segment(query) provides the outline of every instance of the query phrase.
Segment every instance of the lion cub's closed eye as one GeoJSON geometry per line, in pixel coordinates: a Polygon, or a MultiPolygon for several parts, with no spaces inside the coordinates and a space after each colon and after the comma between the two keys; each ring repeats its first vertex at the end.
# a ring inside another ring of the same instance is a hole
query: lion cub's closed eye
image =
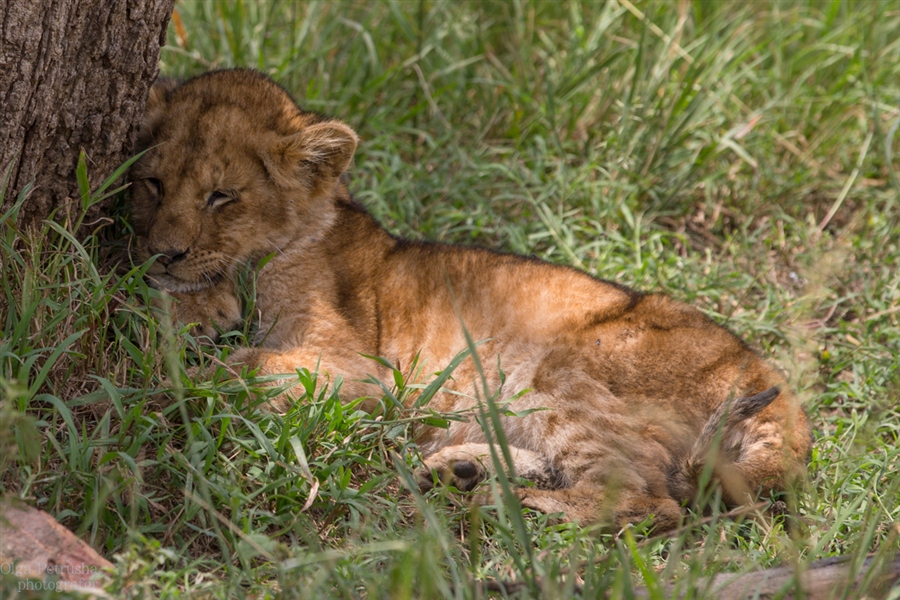
{"type": "MultiPolygon", "coordinates": [[[[698,475],[710,464],[729,504],[746,503],[761,493],[782,489],[802,473],[810,445],[810,423],[782,375],[743,342],[692,307],[660,295],[643,294],[569,268],[480,248],[412,242],[389,235],[352,197],[342,181],[357,146],[357,135],[346,124],[300,109],[283,89],[262,74],[245,70],[216,71],[181,83],[161,79],[150,93],[138,149],[150,148],[133,167],[131,209],[137,259],[156,257],[147,277],[176,297],[176,316],[209,334],[241,318],[233,283],[239,265],[273,254],[257,277],[260,344],[234,352],[230,361],[259,368],[263,374],[293,373],[297,367],[318,368],[325,377],[343,377],[342,397],[378,399],[381,389],[366,382],[371,374],[388,381],[389,372],[363,355],[383,356],[395,364],[408,365],[418,353],[431,370],[444,367],[466,344],[463,323],[476,341],[482,365],[499,364],[507,376],[502,384],[497,373],[488,373],[488,386],[525,417],[504,417],[502,423],[511,447],[512,471],[536,484],[518,491],[523,506],[562,514],[583,523],[600,521],[618,525],[652,516],[660,529],[677,525],[683,505],[694,499],[698,475]]],[[[454,421],[447,430],[421,426],[416,436],[427,467],[419,476],[423,490],[440,481],[468,490],[491,473],[491,450],[478,423],[454,421]]],[[[478,403],[477,372],[469,358],[430,404],[439,411],[466,411],[478,403]]],[[[293,398],[284,396],[275,408],[284,408],[293,398]]]]}

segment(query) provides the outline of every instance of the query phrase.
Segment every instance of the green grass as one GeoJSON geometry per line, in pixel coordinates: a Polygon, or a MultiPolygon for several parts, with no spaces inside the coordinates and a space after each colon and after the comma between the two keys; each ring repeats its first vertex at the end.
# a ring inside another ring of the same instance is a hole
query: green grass
{"type": "Polygon", "coordinates": [[[178,2],[183,38],[172,29],[161,59],[164,74],[187,77],[213,67],[252,66],[273,75],[307,107],[340,117],[359,131],[362,141],[351,175],[351,190],[392,231],[412,238],[482,244],[537,256],[641,289],[660,290],[699,306],[780,364],[803,399],[817,429],[808,489],[795,498],[795,515],[775,519],[689,515],[684,529],[668,537],[648,536],[640,527],[613,535],[519,512],[497,486],[498,510],[469,510],[463,497],[438,489],[424,498],[410,490],[408,472],[417,465],[411,423],[453,417],[404,411],[395,400],[413,392],[398,372],[376,414],[364,414],[303,371],[298,379],[307,399],[284,416],[256,409],[269,390],[251,382],[191,381],[182,369],[245,342],[246,331],[232,333],[217,350],[203,349],[187,334],[153,318],[139,268],[111,267],[123,251],[123,217],[82,227],[80,244],[72,235],[80,216],[68,215],[36,232],[19,231],[7,214],[0,219],[0,492],[18,496],[54,515],[118,565],[111,593],[121,597],[479,598],[490,588],[497,597],[545,598],[633,596],[637,585],[664,599],[668,584],[693,597],[717,597],[694,584],[699,577],[840,556],[890,558],[898,548],[900,445],[900,132],[900,10],[895,2],[597,2],[272,2],[178,2]]]}

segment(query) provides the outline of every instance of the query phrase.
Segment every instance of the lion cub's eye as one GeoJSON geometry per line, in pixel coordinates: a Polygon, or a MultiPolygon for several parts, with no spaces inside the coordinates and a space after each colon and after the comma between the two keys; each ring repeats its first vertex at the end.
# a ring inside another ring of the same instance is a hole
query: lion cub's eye
{"type": "Polygon", "coordinates": [[[237,199],[233,192],[221,190],[217,190],[210,193],[207,199],[207,206],[211,208],[216,208],[237,199]]]}
{"type": "Polygon", "coordinates": [[[162,195],[162,189],[163,191],[162,183],[159,179],[153,178],[147,178],[144,180],[155,194],[159,196],[162,195]]]}

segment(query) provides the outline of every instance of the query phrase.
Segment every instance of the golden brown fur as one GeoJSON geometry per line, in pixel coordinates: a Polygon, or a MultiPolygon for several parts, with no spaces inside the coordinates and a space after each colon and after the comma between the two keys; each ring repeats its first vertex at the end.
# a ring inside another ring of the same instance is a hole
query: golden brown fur
{"type": "MultiPolygon", "coordinates": [[[[519,491],[523,505],[542,511],[559,511],[578,521],[634,522],[653,515],[661,528],[676,525],[682,505],[693,498],[698,472],[711,460],[730,504],[744,503],[762,491],[784,488],[802,469],[811,444],[809,422],[781,375],[741,341],[693,308],[660,295],[644,295],[569,268],[477,248],[411,242],[390,236],[350,195],[341,181],[358,141],[350,127],[300,110],[280,87],[256,72],[236,70],[210,73],[182,84],[158,83],[150,97],[140,146],[151,148],[132,169],[132,214],[139,258],[160,255],[149,274],[176,297],[176,317],[211,333],[214,322],[226,328],[241,317],[231,281],[239,264],[275,253],[259,274],[257,290],[261,344],[235,353],[231,361],[275,374],[317,365],[331,378],[343,377],[342,397],[379,397],[380,389],[364,381],[370,373],[385,380],[390,374],[363,354],[381,356],[406,369],[418,352],[430,372],[445,367],[466,345],[462,323],[476,340],[487,340],[477,349],[492,393],[499,388],[501,400],[532,389],[513,402],[512,410],[547,409],[502,419],[517,473],[538,484],[519,491]],[[507,375],[502,387],[496,365],[507,375]]],[[[427,464],[442,479],[468,489],[485,476],[490,452],[482,427],[473,421],[453,423],[448,429],[422,427],[417,436],[427,464]]],[[[461,365],[447,386],[459,393],[437,394],[431,406],[440,411],[473,409],[482,395],[471,358],[461,365]]],[[[430,472],[422,472],[421,487],[431,486],[430,472]]]]}

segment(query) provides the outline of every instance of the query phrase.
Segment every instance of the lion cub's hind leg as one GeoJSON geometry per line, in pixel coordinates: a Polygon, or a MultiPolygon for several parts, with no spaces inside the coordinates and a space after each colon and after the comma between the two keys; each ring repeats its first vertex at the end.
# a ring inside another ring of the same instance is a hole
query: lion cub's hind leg
{"type": "MultiPolygon", "coordinates": [[[[622,527],[629,523],[638,523],[652,516],[654,525],[660,532],[677,527],[682,514],[680,506],[672,497],[655,497],[618,488],[615,494],[609,494],[605,486],[581,485],[569,488],[564,486],[560,476],[542,455],[528,450],[512,447],[509,452],[514,463],[516,476],[535,483],[534,487],[519,487],[516,492],[523,506],[544,513],[564,513],[564,520],[577,522],[582,525],[601,523],[622,527]]],[[[444,485],[450,485],[462,491],[472,491],[479,483],[492,475],[494,471],[490,445],[481,443],[468,443],[443,448],[425,459],[425,467],[417,473],[419,487],[423,492],[432,489],[436,481],[444,485]]],[[[497,448],[496,453],[502,458],[502,452],[497,448]]]]}
{"type": "Polygon", "coordinates": [[[617,490],[617,494],[609,494],[605,487],[579,486],[571,488],[555,490],[548,490],[521,488],[518,494],[523,507],[545,513],[563,513],[565,520],[576,522],[583,526],[599,523],[620,528],[630,524],[636,524],[652,517],[654,527],[657,532],[668,531],[678,526],[682,515],[681,506],[669,496],[659,497],[636,493],[625,490],[617,490]]]}
{"type": "MultiPolygon", "coordinates": [[[[461,491],[471,491],[482,481],[494,473],[494,464],[490,445],[482,443],[468,443],[443,448],[425,459],[425,467],[417,473],[419,487],[424,492],[434,487],[435,480],[446,485],[452,485],[461,491]]],[[[559,487],[558,477],[547,460],[539,454],[529,450],[513,447],[509,448],[516,476],[532,482],[539,488],[548,489],[559,487]]],[[[504,463],[502,450],[496,447],[495,453],[504,463]]]]}

